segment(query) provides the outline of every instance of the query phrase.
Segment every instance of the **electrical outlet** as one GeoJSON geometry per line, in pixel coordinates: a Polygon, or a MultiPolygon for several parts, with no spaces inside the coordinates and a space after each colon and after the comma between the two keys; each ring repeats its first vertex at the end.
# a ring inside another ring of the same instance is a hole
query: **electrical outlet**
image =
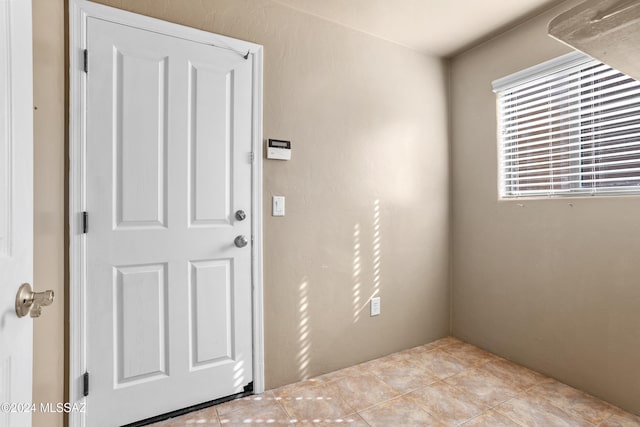
{"type": "Polygon", "coordinates": [[[380,315],[381,309],[381,304],[380,297],[375,297],[370,299],[370,316],[376,316],[380,315]]]}

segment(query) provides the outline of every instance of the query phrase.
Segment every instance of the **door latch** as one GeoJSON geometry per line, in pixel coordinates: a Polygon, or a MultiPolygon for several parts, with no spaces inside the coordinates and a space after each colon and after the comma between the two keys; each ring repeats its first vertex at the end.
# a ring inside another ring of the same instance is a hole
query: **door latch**
{"type": "Polygon", "coordinates": [[[40,317],[43,308],[41,307],[51,305],[54,299],[54,293],[52,290],[48,290],[41,292],[33,292],[31,285],[28,283],[23,283],[20,287],[16,295],[15,308],[16,313],[19,318],[26,316],[27,313],[30,313],[30,317],[35,318],[40,317]]]}

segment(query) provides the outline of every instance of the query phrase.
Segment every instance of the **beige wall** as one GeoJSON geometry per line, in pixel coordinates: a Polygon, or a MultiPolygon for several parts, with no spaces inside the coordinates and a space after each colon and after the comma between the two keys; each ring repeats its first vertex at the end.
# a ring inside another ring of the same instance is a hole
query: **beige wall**
{"type": "MultiPolygon", "coordinates": [[[[264,45],[264,137],[292,140],[294,157],[290,162],[264,161],[264,263],[266,379],[269,388],[340,368],[447,335],[449,328],[449,270],[448,153],[446,103],[446,74],[444,62],[287,8],[269,0],[129,1],[106,0],[102,2],[168,20],[264,45]],[[287,196],[287,217],[270,217],[270,197],[275,194],[287,196]],[[382,316],[369,318],[367,300],[377,288],[382,298],[382,316]]],[[[49,214],[36,216],[48,226],[36,226],[36,243],[42,255],[36,258],[36,275],[49,283],[62,277],[63,149],[62,0],[39,0],[34,3],[36,59],[36,99],[49,107],[46,118],[41,108],[36,115],[36,168],[40,168],[36,188],[36,205],[49,214]]],[[[46,352],[36,358],[35,398],[60,401],[62,392],[63,320],[61,311],[46,312],[50,322],[36,327],[36,351],[46,352]],[[55,373],[36,376],[51,368],[55,373]]],[[[54,425],[37,419],[35,425],[54,425]]],[[[61,297],[55,310],[62,310],[61,297]]]]}
{"type": "Polygon", "coordinates": [[[549,19],[569,7],[567,3],[455,58],[451,64],[452,103],[453,249],[453,331],[456,336],[540,371],[636,413],[640,412],[640,326],[640,262],[640,199],[636,197],[613,197],[512,201],[497,202],[497,169],[495,97],[490,88],[493,80],[568,52],[567,48],[545,35],[549,19]]]}
{"type": "MultiPolygon", "coordinates": [[[[65,98],[64,69],[64,9],[62,0],[33,0],[34,122],[34,283],[36,290],[52,289],[55,293],[54,305],[43,308],[42,317],[34,321],[34,365],[33,378],[35,403],[46,402],[56,403],[65,401],[64,386],[64,312],[65,298],[64,275],[65,266],[64,259],[64,165],[65,127],[64,120],[65,98]]],[[[33,416],[33,425],[52,427],[63,426],[63,415],[36,412],[33,416]]]]}

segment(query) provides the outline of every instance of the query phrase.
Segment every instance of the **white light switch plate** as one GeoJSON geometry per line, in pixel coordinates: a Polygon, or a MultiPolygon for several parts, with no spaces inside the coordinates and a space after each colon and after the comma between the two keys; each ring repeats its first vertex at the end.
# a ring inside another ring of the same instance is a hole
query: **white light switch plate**
{"type": "Polygon", "coordinates": [[[272,216],[285,216],[285,197],[283,196],[273,196],[272,201],[272,216]]]}
{"type": "Polygon", "coordinates": [[[381,309],[381,304],[380,297],[375,297],[370,299],[370,316],[376,316],[380,315],[381,309]]]}

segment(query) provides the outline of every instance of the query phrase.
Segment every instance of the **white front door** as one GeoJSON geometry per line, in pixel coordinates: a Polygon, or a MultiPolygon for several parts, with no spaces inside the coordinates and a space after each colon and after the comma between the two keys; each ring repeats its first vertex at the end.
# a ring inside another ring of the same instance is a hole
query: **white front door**
{"type": "Polygon", "coordinates": [[[87,22],[88,71],[86,77],[86,208],[88,216],[86,243],[87,370],[91,381],[87,401],[87,425],[92,427],[121,425],[241,392],[253,379],[252,352],[251,227],[252,131],[252,59],[229,50],[90,17],[87,22]]]}
{"type": "Polygon", "coordinates": [[[0,0],[0,406],[0,427],[26,427],[31,425],[32,357],[32,320],[29,316],[18,318],[15,311],[16,292],[22,283],[32,283],[33,265],[33,128],[31,0],[0,0]]]}

